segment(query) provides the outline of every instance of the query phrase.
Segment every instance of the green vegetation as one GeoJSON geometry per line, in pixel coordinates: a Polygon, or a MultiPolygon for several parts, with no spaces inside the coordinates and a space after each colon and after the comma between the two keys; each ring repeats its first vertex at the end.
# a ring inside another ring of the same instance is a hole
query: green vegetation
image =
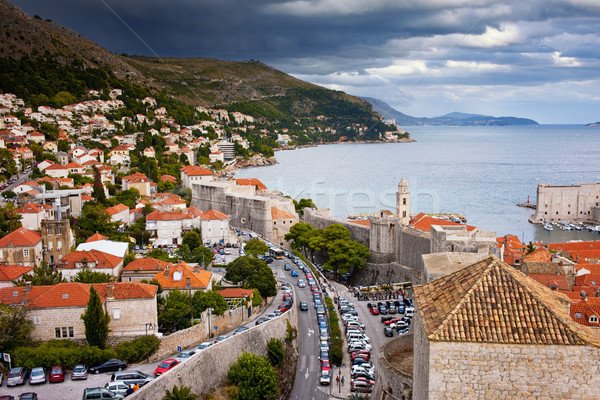
{"type": "Polygon", "coordinates": [[[200,397],[196,394],[192,393],[190,387],[185,386],[174,386],[172,391],[167,390],[163,400],[195,400],[200,397]]]}
{"type": "Polygon", "coordinates": [[[0,325],[3,329],[0,329],[0,352],[6,352],[13,349],[18,346],[25,346],[31,344],[31,333],[34,329],[32,321],[28,317],[26,308],[22,305],[16,306],[11,306],[0,303],[0,325]]]}
{"type": "Polygon", "coordinates": [[[27,274],[23,275],[20,280],[13,281],[14,286],[24,286],[28,282],[30,282],[32,286],[52,285],[67,281],[63,277],[61,272],[53,269],[53,267],[47,265],[46,261],[42,261],[39,267],[34,267],[32,275],[27,274]]]}
{"type": "Polygon", "coordinates": [[[81,316],[81,318],[84,322],[86,339],[90,345],[103,349],[105,348],[107,336],[108,336],[110,318],[107,312],[103,308],[100,298],[93,286],[90,289],[90,295],[86,311],[81,316]]]}
{"type": "Polygon", "coordinates": [[[332,300],[330,297],[325,297],[325,300],[328,312],[330,331],[331,335],[330,354],[332,364],[338,367],[342,365],[343,357],[343,339],[341,331],[339,324],[339,320],[332,300]]]}
{"type": "Polygon", "coordinates": [[[73,281],[90,284],[97,283],[106,283],[111,281],[112,277],[110,274],[97,271],[93,271],[92,269],[87,268],[80,270],[75,276],[73,281]]]}
{"type": "Polygon", "coordinates": [[[258,238],[254,238],[247,242],[245,246],[244,245],[244,249],[247,254],[255,257],[259,255],[264,255],[269,252],[269,249],[267,245],[259,239],[258,238]]]}
{"type": "Polygon", "coordinates": [[[198,316],[208,308],[212,308],[213,309],[212,313],[218,315],[223,315],[229,307],[227,302],[221,294],[214,290],[204,292],[202,291],[196,291],[193,296],[193,305],[194,315],[198,316]]]}
{"type": "Polygon", "coordinates": [[[270,365],[269,361],[252,353],[244,352],[230,368],[228,372],[228,381],[238,387],[239,399],[250,400],[265,400],[274,399],[279,396],[278,377],[276,370],[270,365]]]}
{"type": "Polygon", "coordinates": [[[225,279],[235,284],[241,283],[243,288],[253,289],[257,289],[262,297],[271,297],[276,295],[277,291],[277,283],[272,271],[264,261],[247,256],[243,256],[236,259],[226,266],[226,270],[225,279]]]}
{"type": "MultiPolygon", "coordinates": [[[[21,221],[22,217],[21,215],[16,213],[16,207],[12,202],[8,202],[5,207],[0,207],[0,237],[3,237],[9,233],[21,227],[22,227],[21,221]]],[[[3,193],[7,193],[10,191],[6,191],[3,193]]]]}
{"type": "Polygon", "coordinates": [[[285,351],[283,343],[280,339],[275,338],[271,338],[267,344],[267,356],[270,363],[275,367],[279,366],[285,358],[285,351]]]}
{"type": "Polygon", "coordinates": [[[317,207],[312,200],[313,199],[307,199],[303,198],[298,201],[294,200],[293,201],[295,208],[296,211],[300,217],[301,219],[303,216],[304,212],[304,208],[312,208],[316,209],[317,207]]]}

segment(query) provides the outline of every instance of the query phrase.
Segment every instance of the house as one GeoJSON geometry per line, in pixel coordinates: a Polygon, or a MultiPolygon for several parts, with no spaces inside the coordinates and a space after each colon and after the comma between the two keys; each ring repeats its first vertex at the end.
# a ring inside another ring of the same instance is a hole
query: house
{"type": "Polygon", "coordinates": [[[30,142],[34,142],[40,144],[45,142],[45,135],[41,133],[36,131],[33,131],[28,133],[27,138],[28,138],[30,142]]]}
{"type": "Polygon", "coordinates": [[[220,151],[214,151],[216,152],[211,152],[209,155],[209,159],[211,164],[216,162],[217,161],[225,162],[224,161],[224,153],[220,151]]]}
{"type": "Polygon", "coordinates": [[[86,243],[88,243],[97,241],[104,240],[108,239],[108,237],[102,235],[97,232],[95,234],[91,236],[86,239],[86,243]]]}
{"type": "Polygon", "coordinates": [[[142,154],[146,157],[153,158],[155,158],[155,151],[153,147],[149,147],[145,149],[144,150],[142,154]]]}
{"type": "Polygon", "coordinates": [[[23,217],[21,221],[23,228],[31,230],[39,230],[41,227],[41,220],[46,219],[53,218],[54,216],[53,207],[49,205],[45,205],[34,203],[29,203],[19,208],[15,212],[23,217]]]}
{"type": "Polygon", "coordinates": [[[109,157],[109,161],[111,165],[128,165],[130,162],[130,157],[129,155],[114,153],[116,154],[111,154],[109,157]]]}
{"type": "Polygon", "coordinates": [[[183,261],[179,261],[178,263],[167,267],[161,272],[157,273],[153,278],[157,281],[163,289],[162,295],[165,296],[171,291],[176,289],[181,290],[188,290],[192,294],[197,291],[207,291],[212,289],[212,273],[198,268],[194,269],[183,261]]]}
{"type": "Polygon", "coordinates": [[[0,264],[0,288],[9,287],[14,287],[12,281],[20,279],[25,275],[32,275],[33,267],[27,266],[12,265],[8,265],[0,264]]]}
{"type": "Polygon", "coordinates": [[[54,339],[86,340],[84,323],[81,317],[87,308],[92,285],[99,295],[104,309],[110,317],[108,336],[125,336],[138,337],[145,334],[147,324],[157,327],[157,302],[156,295],[157,287],[153,285],[133,282],[90,284],[71,282],[47,286],[29,286],[14,288],[0,288],[0,302],[9,305],[24,305],[27,310],[27,316],[33,323],[32,339],[43,341],[54,339]]]}
{"type": "Polygon", "coordinates": [[[213,180],[214,174],[210,170],[197,166],[187,166],[180,169],[181,173],[181,178],[184,188],[191,188],[191,185],[196,182],[208,182],[213,180]]]}
{"type": "Polygon", "coordinates": [[[230,228],[230,220],[229,216],[221,212],[212,209],[206,212],[201,212],[200,216],[201,218],[200,229],[203,242],[208,243],[232,243],[235,239],[235,235],[230,228]]]}
{"type": "Polygon", "coordinates": [[[183,211],[187,208],[187,202],[178,197],[169,197],[161,201],[153,204],[153,205],[157,211],[183,211]]]}
{"type": "Polygon", "coordinates": [[[42,260],[43,254],[42,236],[40,232],[31,230],[21,227],[11,232],[0,239],[0,260],[3,264],[33,266],[39,266],[42,260]]]}
{"type": "Polygon", "coordinates": [[[184,233],[200,226],[200,219],[196,216],[187,211],[176,211],[164,212],[154,211],[146,216],[146,230],[150,231],[155,233],[154,245],[177,245],[182,243],[182,238],[184,233]]]}
{"type": "Polygon", "coordinates": [[[135,260],[126,265],[123,269],[121,277],[123,282],[139,282],[143,280],[150,281],[154,278],[155,275],[161,272],[166,268],[171,266],[172,263],[148,257],[142,257],[135,260]]]}
{"type": "Polygon", "coordinates": [[[44,171],[47,175],[53,178],[65,178],[69,175],[69,170],[64,165],[58,164],[52,164],[47,167],[44,171]]]}
{"type": "Polygon", "coordinates": [[[115,222],[115,223],[119,222],[128,226],[130,221],[129,218],[129,209],[126,205],[122,204],[118,204],[108,208],[104,211],[110,218],[111,222],[115,222]]]}
{"type": "Polygon", "coordinates": [[[41,147],[45,150],[51,153],[56,153],[58,150],[57,143],[53,141],[48,141],[44,143],[45,144],[41,147]]]}
{"type": "Polygon", "coordinates": [[[290,229],[294,224],[299,222],[299,217],[297,214],[293,214],[281,209],[275,207],[271,207],[271,215],[273,223],[273,242],[278,244],[283,245],[285,241],[284,236],[288,233],[290,229]]]}
{"type": "Polygon", "coordinates": [[[123,258],[119,257],[97,250],[91,250],[89,251],[73,251],[58,261],[58,269],[66,279],[72,280],[76,274],[84,269],[91,269],[95,271],[106,273],[116,278],[119,278],[123,265],[123,258]]]}
{"type": "MultiPolygon", "coordinates": [[[[439,218],[429,216],[424,213],[421,213],[411,219],[409,223],[413,228],[429,232],[431,231],[431,226],[459,226],[464,225],[459,223],[439,218]]],[[[473,226],[466,225],[469,232],[476,230],[477,228],[473,226]]]]}
{"type": "Polygon", "coordinates": [[[123,190],[128,190],[134,188],[138,190],[141,196],[151,196],[152,193],[156,193],[151,184],[153,183],[145,174],[138,172],[122,178],[122,186],[123,190]]]}
{"type": "Polygon", "coordinates": [[[129,244],[125,242],[114,241],[106,239],[100,239],[101,235],[93,235],[89,238],[98,238],[98,240],[85,241],[87,243],[80,243],[75,250],[80,251],[86,251],[95,250],[110,254],[120,258],[124,258],[129,252],[129,244]]]}
{"type": "Polygon", "coordinates": [[[163,182],[170,182],[176,184],[178,179],[172,176],[167,174],[164,174],[160,176],[160,181],[163,182]]]}
{"type": "Polygon", "coordinates": [[[490,257],[423,285],[414,286],[415,314],[412,325],[414,331],[413,400],[481,398],[516,399],[534,398],[557,399],[578,398],[582,392],[586,398],[600,398],[600,375],[592,373],[581,373],[597,363],[600,356],[600,337],[590,328],[576,323],[569,315],[570,300],[565,295],[547,288],[495,257],[490,257]]]}

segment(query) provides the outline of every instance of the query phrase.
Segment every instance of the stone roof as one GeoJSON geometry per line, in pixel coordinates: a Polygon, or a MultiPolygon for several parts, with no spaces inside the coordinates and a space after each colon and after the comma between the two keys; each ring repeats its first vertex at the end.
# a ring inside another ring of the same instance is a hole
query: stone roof
{"type": "Polygon", "coordinates": [[[425,285],[416,286],[414,290],[416,303],[423,320],[424,332],[431,341],[439,341],[514,344],[593,345],[600,346],[600,337],[596,336],[590,329],[579,325],[570,318],[566,308],[569,301],[565,296],[546,288],[493,256],[425,285]]]}

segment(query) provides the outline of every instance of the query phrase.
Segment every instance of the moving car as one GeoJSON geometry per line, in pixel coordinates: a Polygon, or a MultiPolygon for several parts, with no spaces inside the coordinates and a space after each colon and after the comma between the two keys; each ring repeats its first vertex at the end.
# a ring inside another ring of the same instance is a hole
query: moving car
{"type": "Polygon", "coordinates": [[[308,303],[305,301],[301,301],[300,304],[300,310],[303,311],[308,311],[308,303]]]}
{"type": "Polygon", "coordinates": [[[116,359],[110,359],[99,365],[91,367],[89,370],[90,373],[99,374],[97,373],[103,372],[120,371],[127,368],[127,362],[116,359]]]}
{"type": "Polygon", "coordinates": [[[268,321],[268,319],[264,317],[261,317],[256,320],[255,325],[259,325],[267,321],[268,321]]]}
{"type": "Polygon", "coordinates": [[[179,364],[177,360],[173,359],[166,359],[158,365],[154,372],[154,376],[159,376],[178,365],[179,364]]]}
{"type": "Polygon", "coordinates": [[[64,380],[64,374],[63,370],[61,366],[54,366],[53,368],[52,366],[48,379],[50,383],[63,382],[64,380]]]}
{"type": "Polygon", "coordinates": [[[298,277],[298,271],[294,269],[294,270],[291,271],[291,276],[294,277],[298,277]]]}
{"type": "Polygon", "coordinates": [[[87,379],[87,367],[84,365],[76,365],[73,369],[71,376],[71,380],[74,380],[87,379]]]}
{"type": "Polygon", "coordinates": [[[249,329],[248,327],[238,327],[233,333],[232,335],[236,335],[235,334],[243,332],[249,329]]]}
{"type": "Polygon", "coordinates": [[[46,376],[45,371],[43,367],[36,367],[32,368],[29,380],[29,385],[46,383],[46,376]]]}
{"type": "Polygon", "coordinates": [[[190,350],[188,351],[183,351],[181,352],[175,357],[179,364],[180,363],[185,361],[195,354],[195,352],[194,350],[190,350]]]}
{"type": "Polygon", "coordinates": [[[37,393],[33,392],[26,392],[19,395],[19,400],[38,400],[38,396],[37,393]]]}
{"type": "Polygon", "coordinates": [[[229,338],[231,336],[227,335],[222,335],[218,336],[215,343],[218,343],[223,341],[229,338]]]}
{"type": "Polygon", "coordinates": [[[306,284],[304,280],[303,279],[299,279],[297,283],[298,287],[303,288],[307,285],[306,284]]]}

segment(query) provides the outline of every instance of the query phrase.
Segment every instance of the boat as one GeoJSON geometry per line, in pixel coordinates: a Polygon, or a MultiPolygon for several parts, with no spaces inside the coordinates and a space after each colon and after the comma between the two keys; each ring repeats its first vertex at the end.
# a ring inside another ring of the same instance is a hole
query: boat
{"type": "Polygon", "coordinates": [[[551,225],[544,223],[543,226],[544,229],[548,231],[553,231],[553,227],[551,225]]]}

